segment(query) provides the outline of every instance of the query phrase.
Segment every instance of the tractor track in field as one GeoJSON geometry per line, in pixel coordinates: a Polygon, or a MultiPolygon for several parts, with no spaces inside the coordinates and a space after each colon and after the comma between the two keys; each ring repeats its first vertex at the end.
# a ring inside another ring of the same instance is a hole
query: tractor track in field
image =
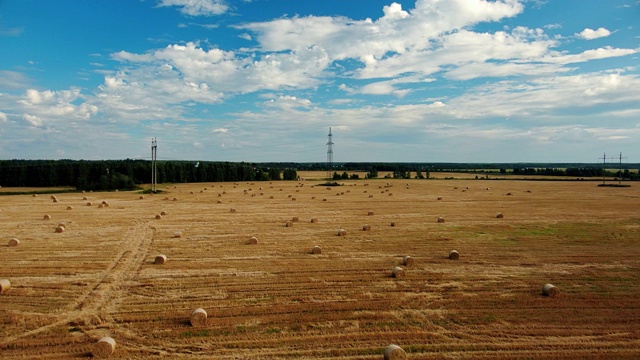
{"type": "Polygon", "coordinates": [[[97,318],[102,324],[114,321],[110,314],[117,306],[121,297],[126,293],[127,282],[137,277],[142,267],[144,260],[149,255],[149,249],[153,239],[153,229],[146,220],[135,219],[118,245],[118,253],[102,273],[94,284],[69,305],[66,311],[59,315],[54,315],[58,320],[46,325],[0,340],[0,345],[8,344],[16,340],[41,333],[57,327],[71,323],[90,323],[97,318]]]}

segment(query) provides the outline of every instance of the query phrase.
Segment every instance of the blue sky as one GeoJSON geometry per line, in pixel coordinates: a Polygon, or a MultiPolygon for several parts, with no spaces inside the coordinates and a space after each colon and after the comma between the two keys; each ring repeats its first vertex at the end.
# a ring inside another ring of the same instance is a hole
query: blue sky
{"type": "Polygon", "coordinates": [[[151,138],[158,138],[158,159],[265,162],[270,161],[325,162],[328,128],[333,128],[334,161],[489,162],[597,162],[604,152],[613,156],[622,152],[629,162],[640,162],[640,0],[419,0],[413,1],[339,0],[307,1],[291,0],[0,0],[0,159],[150,159],[151,138]]]}

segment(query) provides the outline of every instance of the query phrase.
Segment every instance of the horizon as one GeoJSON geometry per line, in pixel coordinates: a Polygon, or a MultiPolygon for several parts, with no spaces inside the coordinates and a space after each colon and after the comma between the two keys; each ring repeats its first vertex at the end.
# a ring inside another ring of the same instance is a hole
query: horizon
{"type": "Polygon", "coordinates": [[[637,24],[640,0],[591,1],[565,0],[534,1],[526,0],[433,0],[286,2],[263,0],[179,0],[46,2],[25,0],[0,3],[0,38],[4,44],[0,64],[0,159],[65,160],[151,159],[151,138],[158,138],[158,160],[305,163],[325,163],[328,128],[332,128],[334,163],[362,162],[369,163],[550,164],[602,164],[602,153],[621,154],[630,165],[640,161],[640,29],[637,24]]]}

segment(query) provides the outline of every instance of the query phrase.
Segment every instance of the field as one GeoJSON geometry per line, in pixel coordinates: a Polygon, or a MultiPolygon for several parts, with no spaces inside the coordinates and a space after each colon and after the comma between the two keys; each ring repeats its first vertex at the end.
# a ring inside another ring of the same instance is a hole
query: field
{"type": "Polygon", "coordinates": [[[2,359],[62,359],[90,357],[96,341],[106,335],[118,342],[112,358],[255,359],[382,359],[385,346],[396,343],[406,351],[408,359],[640,359],[640,185],[627,188],[597,188],[597,182],[454,180],[377,180],[344,180],[342,186],[328,188],[312,180],[293,182],[218,183],[161,185],[162,194],[142,196],[140,192],[62,193],[54,203],[48,194],[0,196],[0,229],[5,241],[0,244],[0,279],[10,279],[11,289],[0,293],[0,354],[2,359]],[[204,326],[192,326],[188,319],[195,308],[203,308],[209,315],[204,326]],[[542,296],[542,287],[549,282],[561,290],[558,297],[542,296]],[[406,275],[400,278],[390,277],[394,266],[402,266],[406,275]],[[415,259],[412,267],[401,264],[406,254],[415,259]],[[165,264],[153,263],[159,253],[168,256],[165,264]],[[456,249],[461,258],[449,261],[449,251],[456,249]],[[65,222],[65,232],[54,232],[59,222],[65,222]],[[6,245],[12,237],[21,240],[16,247],[6,245]],[[321,246],[321,254],[310,253],[315,245],[321,246]],[[346,230],[346,236],[338,236],[338,229],[346,230]],[[254,235],[258,244],[248,244],[254,235]]]}

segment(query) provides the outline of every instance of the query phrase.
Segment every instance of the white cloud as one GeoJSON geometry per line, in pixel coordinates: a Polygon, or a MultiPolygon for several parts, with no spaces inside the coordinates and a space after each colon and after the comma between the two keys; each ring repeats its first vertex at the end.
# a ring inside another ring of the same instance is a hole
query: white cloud
{"type": "Polygon", "coordinates": [[[206,16],[221,15],[229,10],[229,7],[224,0],[160,0],[158,6],[163,7],[176,6],[181,7],[180,12],[186,15],[193,16],[206,16]]]}
{"type": "Polygon", "coordinates": [[[8,117],[7,116],[4,112],[0,112],[0,122],[5,123],[8,121],[8,117]]]}
{"type": "Polygon", "coordinates": [[[228,132],[228,129],[226,128],[218,128],[213,130],[214,133],[221,133],[223,134],[228,132]]]}
{"type": "Polygon", "coordinates": [[[599,39],[597,38],[608,37],[611,33],[611,32],[605,28],[602,28],[602,27],[595,30],[589,28],[585,28],[582,32],[576,34],[577,37],[588,40],[599,39]]]}
{"type": "Polygon", "coordinates": [[[35,127],[39,127],[43,125],[43,121],[38,116],[29,114],[23,114],[23,120],[25,120],[30,125],[35,127]]]}

